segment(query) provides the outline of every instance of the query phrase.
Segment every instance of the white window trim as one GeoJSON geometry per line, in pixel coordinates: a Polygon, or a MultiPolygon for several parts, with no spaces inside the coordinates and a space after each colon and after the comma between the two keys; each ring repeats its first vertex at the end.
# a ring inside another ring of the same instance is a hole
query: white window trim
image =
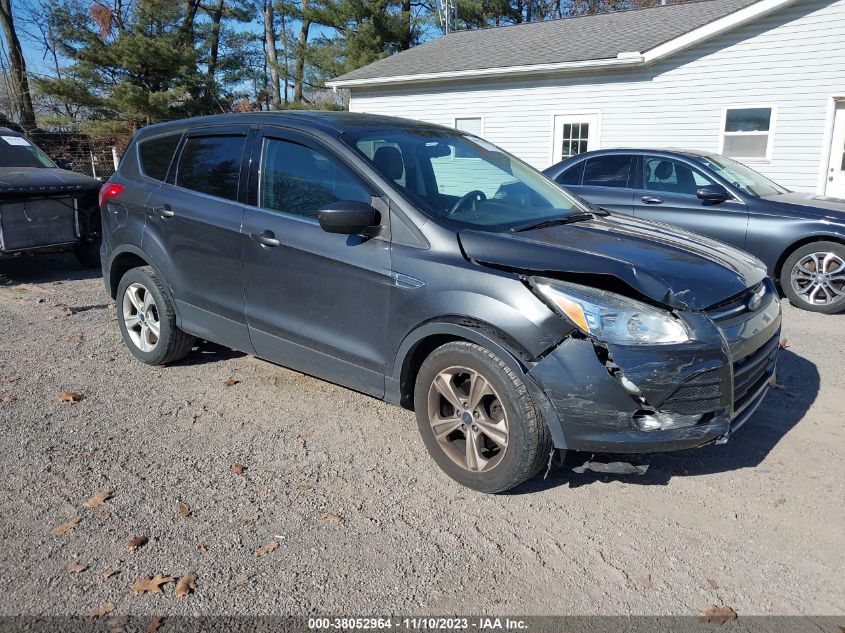
{"type": "Polygon", "coordinates": [[[778,108],[776,104],[763,104],[759,103],[749,104],[731,104],[722,107],[719,135],[719,154],[724,155],[725,136],[758,136],[763,134],[763,132],[725,132],[727,111],[737,109],[766,108],[771,110],[771,114],[769,126],[766,151],[765,157],[752,157],[732,156],[729,158],[744,162],[759,164],[766,164],[772,161],[773,150],[777,121],[778,108]]]}
{"type": "Polygon", "coordinates": [[[556,156],[555,149],[556,144],[555,131],[556,117],[566,117],[595,116],[597,121],[595,129],[595,147],[590,147],[588,142],[588,147],[587,151],[593,151],[601,149],[602,114],[602,110],[568,110],[566,111],[555,111],[550,113],[550,134],[549,132],[550,145],[548,151],[549,161],[550,166],[561,162],[561,158],[556,156]]]}
{"type": "MultiPolygon", "coordinates": [[[[480,122],[480,128],[478,136],[479,138],[486,139],[485,134],[485,116],[482,114],[475,114],[470,113],[466,114],[454,115],[452,118],[452,130],[463,132],[462,130],[458,130],[457,125],[457,121],[460,119],[478,119],[480,122]]],[[[453,149],[453,159],[458,160],[473,160],[471,157],[458,157],[453,149]]]]}

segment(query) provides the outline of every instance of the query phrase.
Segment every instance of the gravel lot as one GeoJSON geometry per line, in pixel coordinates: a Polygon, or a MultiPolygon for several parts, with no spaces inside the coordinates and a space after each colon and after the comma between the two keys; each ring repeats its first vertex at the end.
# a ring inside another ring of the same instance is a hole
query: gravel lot
{"type": "Polygon", "coordinates": [[[454,485],[427,457],[411,413],[350,391],[211,344],[178,365],[153,369],[134,360],[120,340],[114,308],[95,273],[80,270],[69,256],[0,262],[0,449],[4,473],[0,483],[0,614],[82,614],[111,601],[117,614],[265,614],[272,613],[695,614],[710,604],[729,605],[740,614],[845,615],[845,440],[842,407],[845,397],[843,316],[813,315],[785,307],[786,348],[781,357],[779,384],[749,424],[725,446],[637,459],[652,466],[645,476],[578,475],[562,467],[506,496],[485,496],[454,485]],[[161,595],[133,595],[129,588],[140,578],[157,574],[184,577],[197,573],[197,591],[180,600],[171,582],[161,595]],[[84,507],[84,502],[106,488],[114,495],[97,508],[84,507]],[[61,537],[50,531],[76,516],[80,523],[61,537]],[[78,403],[59,403],[58,395],[69,390],[83,395],[78,403]],[[148,544],[130,552],[129,539],[145,536],[148,544]],[[279,547],[261,557],[255,550],[274,541],[279,547]],[[240,475],[230,469],[235,463],[247,467],[240,475]]]}

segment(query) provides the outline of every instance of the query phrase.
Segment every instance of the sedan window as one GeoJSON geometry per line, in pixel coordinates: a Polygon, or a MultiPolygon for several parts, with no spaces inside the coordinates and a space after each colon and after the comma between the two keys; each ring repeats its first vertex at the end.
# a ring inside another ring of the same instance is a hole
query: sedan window
{"type": "Polygon", "coordinates": [[[627,186],[631,168],[632,155],[605,155],[588,159],[584,168],[583,181],[583,186],[608,187],[623,188],[627,186]]]}
{"type": "Polygon", "coordinates": [[[661,157],[645,157],[643,164],[643,182],[647,190],[695,196],[698,188],[714,183],[698,172],[681,162],[661,157]]]}

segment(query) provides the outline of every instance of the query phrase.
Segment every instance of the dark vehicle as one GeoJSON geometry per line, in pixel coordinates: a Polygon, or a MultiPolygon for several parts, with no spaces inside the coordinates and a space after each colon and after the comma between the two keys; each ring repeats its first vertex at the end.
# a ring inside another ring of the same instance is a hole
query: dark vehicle
{"type": "Polygon", "coordinates": [[[143,362],[163,365],[188,355],[198,336],[415,410],[421,436],[436,463],[455,480],[483,492],[505,491],[534,475],[550,458],[551,448],[614,452],[666,451],[724,442],[751,416],[774,380],[781,320],[779,300],[762,264],[749,255],[715,241],[642,220],[591,211],[532,168],[482,140],[453,130],[394,118],[345,113],[286,113],[225,115],[167,123],[143,129],[135,137],[103,196],[103,266],[106,288],[117,301],[120,330],[130,351],[143,362]]]}
{"type": "Polygon", "coordinates": [[[27,253],[73,250],[82,265],[91,267],[100,266],[100,239],[101,227],[97,194],[102,184],[98,180],[58,168],[44,153],[21,134],[6,128],[0,128],[0,259],[27,253]]]}
{"type": "Polygon", "coordinates": [[[795,306],[809,311],[835,313],[845,310],[845,200],[804,193],[791,192],[737,161],[720,155],[694,151],[677,151],[618,149],[583,153],[548,168],[543,172],[589,203],[620,213],[671,224],[711,237],[750,252],[762,260],[782,291],[795,306]]]}

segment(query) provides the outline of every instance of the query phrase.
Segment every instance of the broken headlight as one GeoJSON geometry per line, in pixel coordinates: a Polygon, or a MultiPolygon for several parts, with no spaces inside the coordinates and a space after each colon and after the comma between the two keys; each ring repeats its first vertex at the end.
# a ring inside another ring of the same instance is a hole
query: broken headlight
{"type": "Polygon", "coordinates": [[[604,342],[628,345],[674,344],[687,342],[691,339],[684,323],[669,312],[618,294],[571,283],[541,278],[534,278],[531,285],[554,309],[567,318],[584,333],[604,342]]]}

